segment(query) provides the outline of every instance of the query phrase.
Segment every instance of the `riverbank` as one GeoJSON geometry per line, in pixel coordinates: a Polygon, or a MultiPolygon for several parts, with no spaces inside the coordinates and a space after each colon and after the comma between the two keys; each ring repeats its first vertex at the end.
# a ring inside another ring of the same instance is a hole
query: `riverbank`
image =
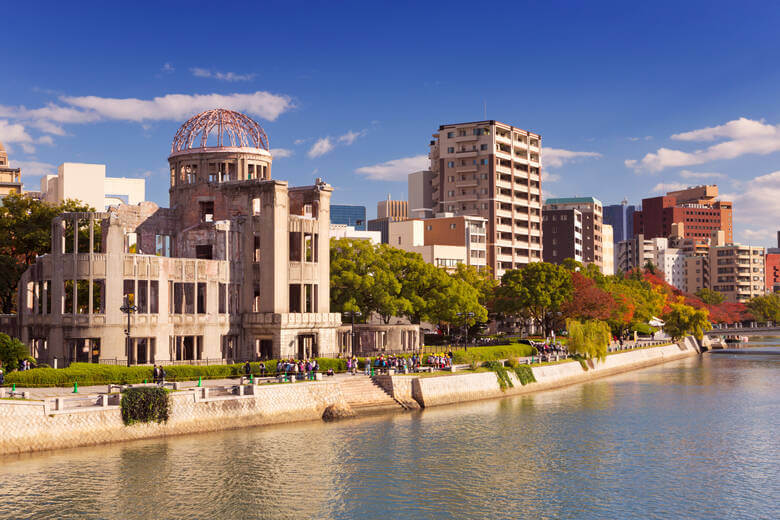
{"type": "Polygon", "coordinates": [[[0,454],[17,453],[93,445],[111,442],[303,421],[320,420],[334,409],[348,416],[356,410],[361,413],[429,407],[540,391],[581,382],[658,364],[697,354],[697,346],[691,338],[676,345],[641,349],[609,355],[603,362],[593,361],[586,371],[577,361],[532,367],[536,382],[523,386],[510,370],[514,386],[502,391],[494,372],[469,373],[438,377],[394,376],[379,376],[371,380],[364,376],[351,376],[364,379],[359,384],[330,381],[212,388],[194,388],[170,393],[170,419],[165,423],[146,423],[127,426],[122,422],[117,395],[85,396],[81,406],[67,407],[64,399],[31,400],[0,400],[0,454]],[[384,389],[384,398],[377,387],[384,389]]]}

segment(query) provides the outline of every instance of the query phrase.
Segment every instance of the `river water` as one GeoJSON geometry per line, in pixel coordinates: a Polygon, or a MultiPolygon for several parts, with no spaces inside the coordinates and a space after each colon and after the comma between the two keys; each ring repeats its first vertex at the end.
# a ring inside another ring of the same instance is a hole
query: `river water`
{"type": "Polygon", "coordinates": [[[382,415],[336,423],[311,423],[230,431],[3,458],[0,462],[0,518],[104,519],[395,518],[502,518],[727,519],[780,517],[780,346],[780,339],[767,339],[752,354],[709,354],[554,391],[415,412],[382,415]]]}

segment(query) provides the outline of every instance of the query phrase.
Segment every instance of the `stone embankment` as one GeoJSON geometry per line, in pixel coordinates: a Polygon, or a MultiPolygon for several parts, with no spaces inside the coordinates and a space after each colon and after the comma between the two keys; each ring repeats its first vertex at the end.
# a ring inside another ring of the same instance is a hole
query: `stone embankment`
{"type": "Polygon", "coordinates": [[[534,392],[585,381],[695,355],[699,350],[694,340],[687,339],[679,344],[617,353],[609,356],[602,362],[594,361],[587,371],[576,361],[531,368],[537,382],[523,386],[509,370],[514,386],[502,391],[494,372],[468,373],[434,377],[402,376],[379,376],[371,380],[363,376],[337,381],[268,385],[240,385],[219,391],[215,388],[195,388],[171,393],[170,419],[164,424],[150,423],[127,425],[122,422],[118,395],[103,394],[84,398],[77,402],[61,398],[40,401],[0,399],[0,455],[98,444],[112,442],[300,421],[345,418],[369,412],[427,407],[534,392]]]}

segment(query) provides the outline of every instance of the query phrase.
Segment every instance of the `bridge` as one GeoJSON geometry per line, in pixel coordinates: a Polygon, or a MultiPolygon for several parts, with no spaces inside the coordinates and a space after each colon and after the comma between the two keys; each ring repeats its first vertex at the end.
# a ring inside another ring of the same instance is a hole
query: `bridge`
{"type": "Polygon", "coordinates": [[[706,332],[705,335],[710,337],[717,336],[780,336],[780,325],[771,323],[751,323],[752,326],[742,326],[728,325],[721,328],[716,327],[711,330],[706,332]]]}

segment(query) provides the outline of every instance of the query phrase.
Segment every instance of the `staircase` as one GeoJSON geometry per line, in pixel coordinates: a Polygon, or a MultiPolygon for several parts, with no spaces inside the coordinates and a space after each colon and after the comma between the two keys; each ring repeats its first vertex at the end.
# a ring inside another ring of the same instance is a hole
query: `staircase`
{"type": "Polygon", "coordinates": [[[396,400],[370,378],[364,375],[356,375],[352,376],[348,376],[340,382],[341,389],[346,401],[357,414],[369,413],[375,411],[396,410],[407,409],[403,405],[396,400]]]}

